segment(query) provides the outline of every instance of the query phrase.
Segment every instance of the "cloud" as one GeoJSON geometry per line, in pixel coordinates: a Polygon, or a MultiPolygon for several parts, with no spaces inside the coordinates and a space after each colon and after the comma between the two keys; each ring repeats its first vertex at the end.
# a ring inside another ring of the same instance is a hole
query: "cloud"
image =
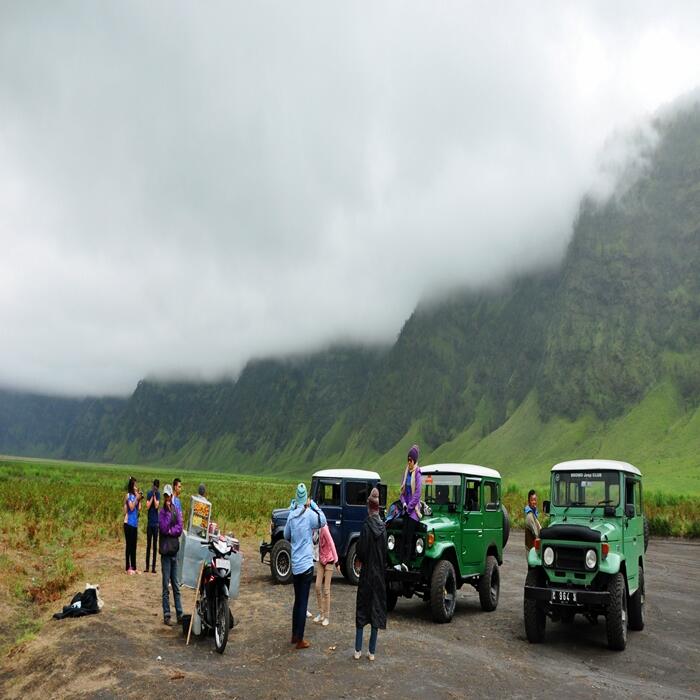
{"type": "Polygon", "coordinates": [[[106,5],[86,2],[60,6],[54,3],[6,4],[0,8],[0,297],[0,383],[61,393],[127,393],[143,375],[214,377],[238,372],[250,357],[313,350],[337,339],[390,343],[420,298],[455,285],[483,286],[560,259],[583,193],[609,185],[610,170],[600,173],[601,150],[610,134],[641,122],[657,108],[698,83],[700,18],[695,3],[489,3],[367,3],[123,3],[106,5]]]}

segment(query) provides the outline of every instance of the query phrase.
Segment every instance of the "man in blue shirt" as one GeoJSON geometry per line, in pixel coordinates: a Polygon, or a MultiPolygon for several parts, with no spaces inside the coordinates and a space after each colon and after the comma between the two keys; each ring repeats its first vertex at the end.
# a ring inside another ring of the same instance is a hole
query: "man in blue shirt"
{"type": "Polygon", "coordinates": [[[310,643],[304,639],[309,591],[314,572],[313,547],[312,535],[314,529],[319,529],[326,525],[326,517],[319,507],[308,497],[307,490],[304,484],[300,483],[297,488],[296,495],[286,523],[284,533],[285,539],[291,541],[292,554],[291,552],[293,581],[295,595],[293,612],[291,644],[296,644],[297,649],[309,648],[310,643]]]}
{"type": "Polygon", "coordinates": [[[178,478],[173,479],[173,493],[172,502],[175,507],[179,510],[181,515],[183,514],[180,499],[180,495],[182,488],[182,481],[178,478]]]}
{"type": "Polygon", "coordinates": [[[151,573],[156,573],[155,566],[158,547],[159,525],[159,518],[158,511],[160,503],[159,479],[154,479],[152,489],[147,492],[147,499],[146,506],[148,514],[147,529],[147,543],[145,573],[149,572],[149,563],[151,548],[153,546],[151,573]]]}

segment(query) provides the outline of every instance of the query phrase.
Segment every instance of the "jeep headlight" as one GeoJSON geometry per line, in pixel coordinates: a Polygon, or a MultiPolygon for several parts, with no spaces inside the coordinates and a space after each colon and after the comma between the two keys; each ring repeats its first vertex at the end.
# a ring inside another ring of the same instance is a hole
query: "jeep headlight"
{"type": "Polygon", "coordinates": [[[416,542],[415,548],[418,555],[422,554],[424,550],[424,541],[423,539],[419,537],[416,542]]]}
{"type": "Polygon", "coordinates": [[[591,569],[595,569],[597,562],[597,552],[593,549],[589,549],[586,553],[585,558],[585,562],[586,568],[591,569]]]}
{"type": "Polygon", "coordinates": [[[389,534],[387,541],[387,546],[390,551],[393,551],[395,547],[395,538],[393,534],[389,534]]]}
{"type": "Polygon", "coordinates": [[[554,552],[553,548],[548,546],[544,549],[543,556],[543,561],[546,566],[551,566],[554,561],[554,552]]]}

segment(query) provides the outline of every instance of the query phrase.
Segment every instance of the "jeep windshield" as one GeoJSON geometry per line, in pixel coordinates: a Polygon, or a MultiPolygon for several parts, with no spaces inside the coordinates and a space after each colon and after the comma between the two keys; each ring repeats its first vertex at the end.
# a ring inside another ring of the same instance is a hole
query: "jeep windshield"
{"type": "Polygon", "coordinates": [[[454,474],[428,474],[423,476],[423,481],[422,488],[424,501],[432,506],[450,506],[455,507],[460,501],[460,496],[461,476],[454,474]]]}
{"type": "Polygon", "coordinates": [[[553,503],[558,506],[575,507],[618,506],[620,498],[619,471],[562,471],[553,473],[553,503]]]}

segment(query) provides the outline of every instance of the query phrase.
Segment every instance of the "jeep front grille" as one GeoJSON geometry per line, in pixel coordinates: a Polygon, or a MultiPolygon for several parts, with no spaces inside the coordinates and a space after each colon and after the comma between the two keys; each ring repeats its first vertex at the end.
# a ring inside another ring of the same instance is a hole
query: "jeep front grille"
{"type": "Polygon", "coordinates": [[[586,549],[582,548],[574,547],[557,546],[555,549],[555,556],[554,567],[558,569],[574,571],[585,571],[585,555],[586,549]]]}

